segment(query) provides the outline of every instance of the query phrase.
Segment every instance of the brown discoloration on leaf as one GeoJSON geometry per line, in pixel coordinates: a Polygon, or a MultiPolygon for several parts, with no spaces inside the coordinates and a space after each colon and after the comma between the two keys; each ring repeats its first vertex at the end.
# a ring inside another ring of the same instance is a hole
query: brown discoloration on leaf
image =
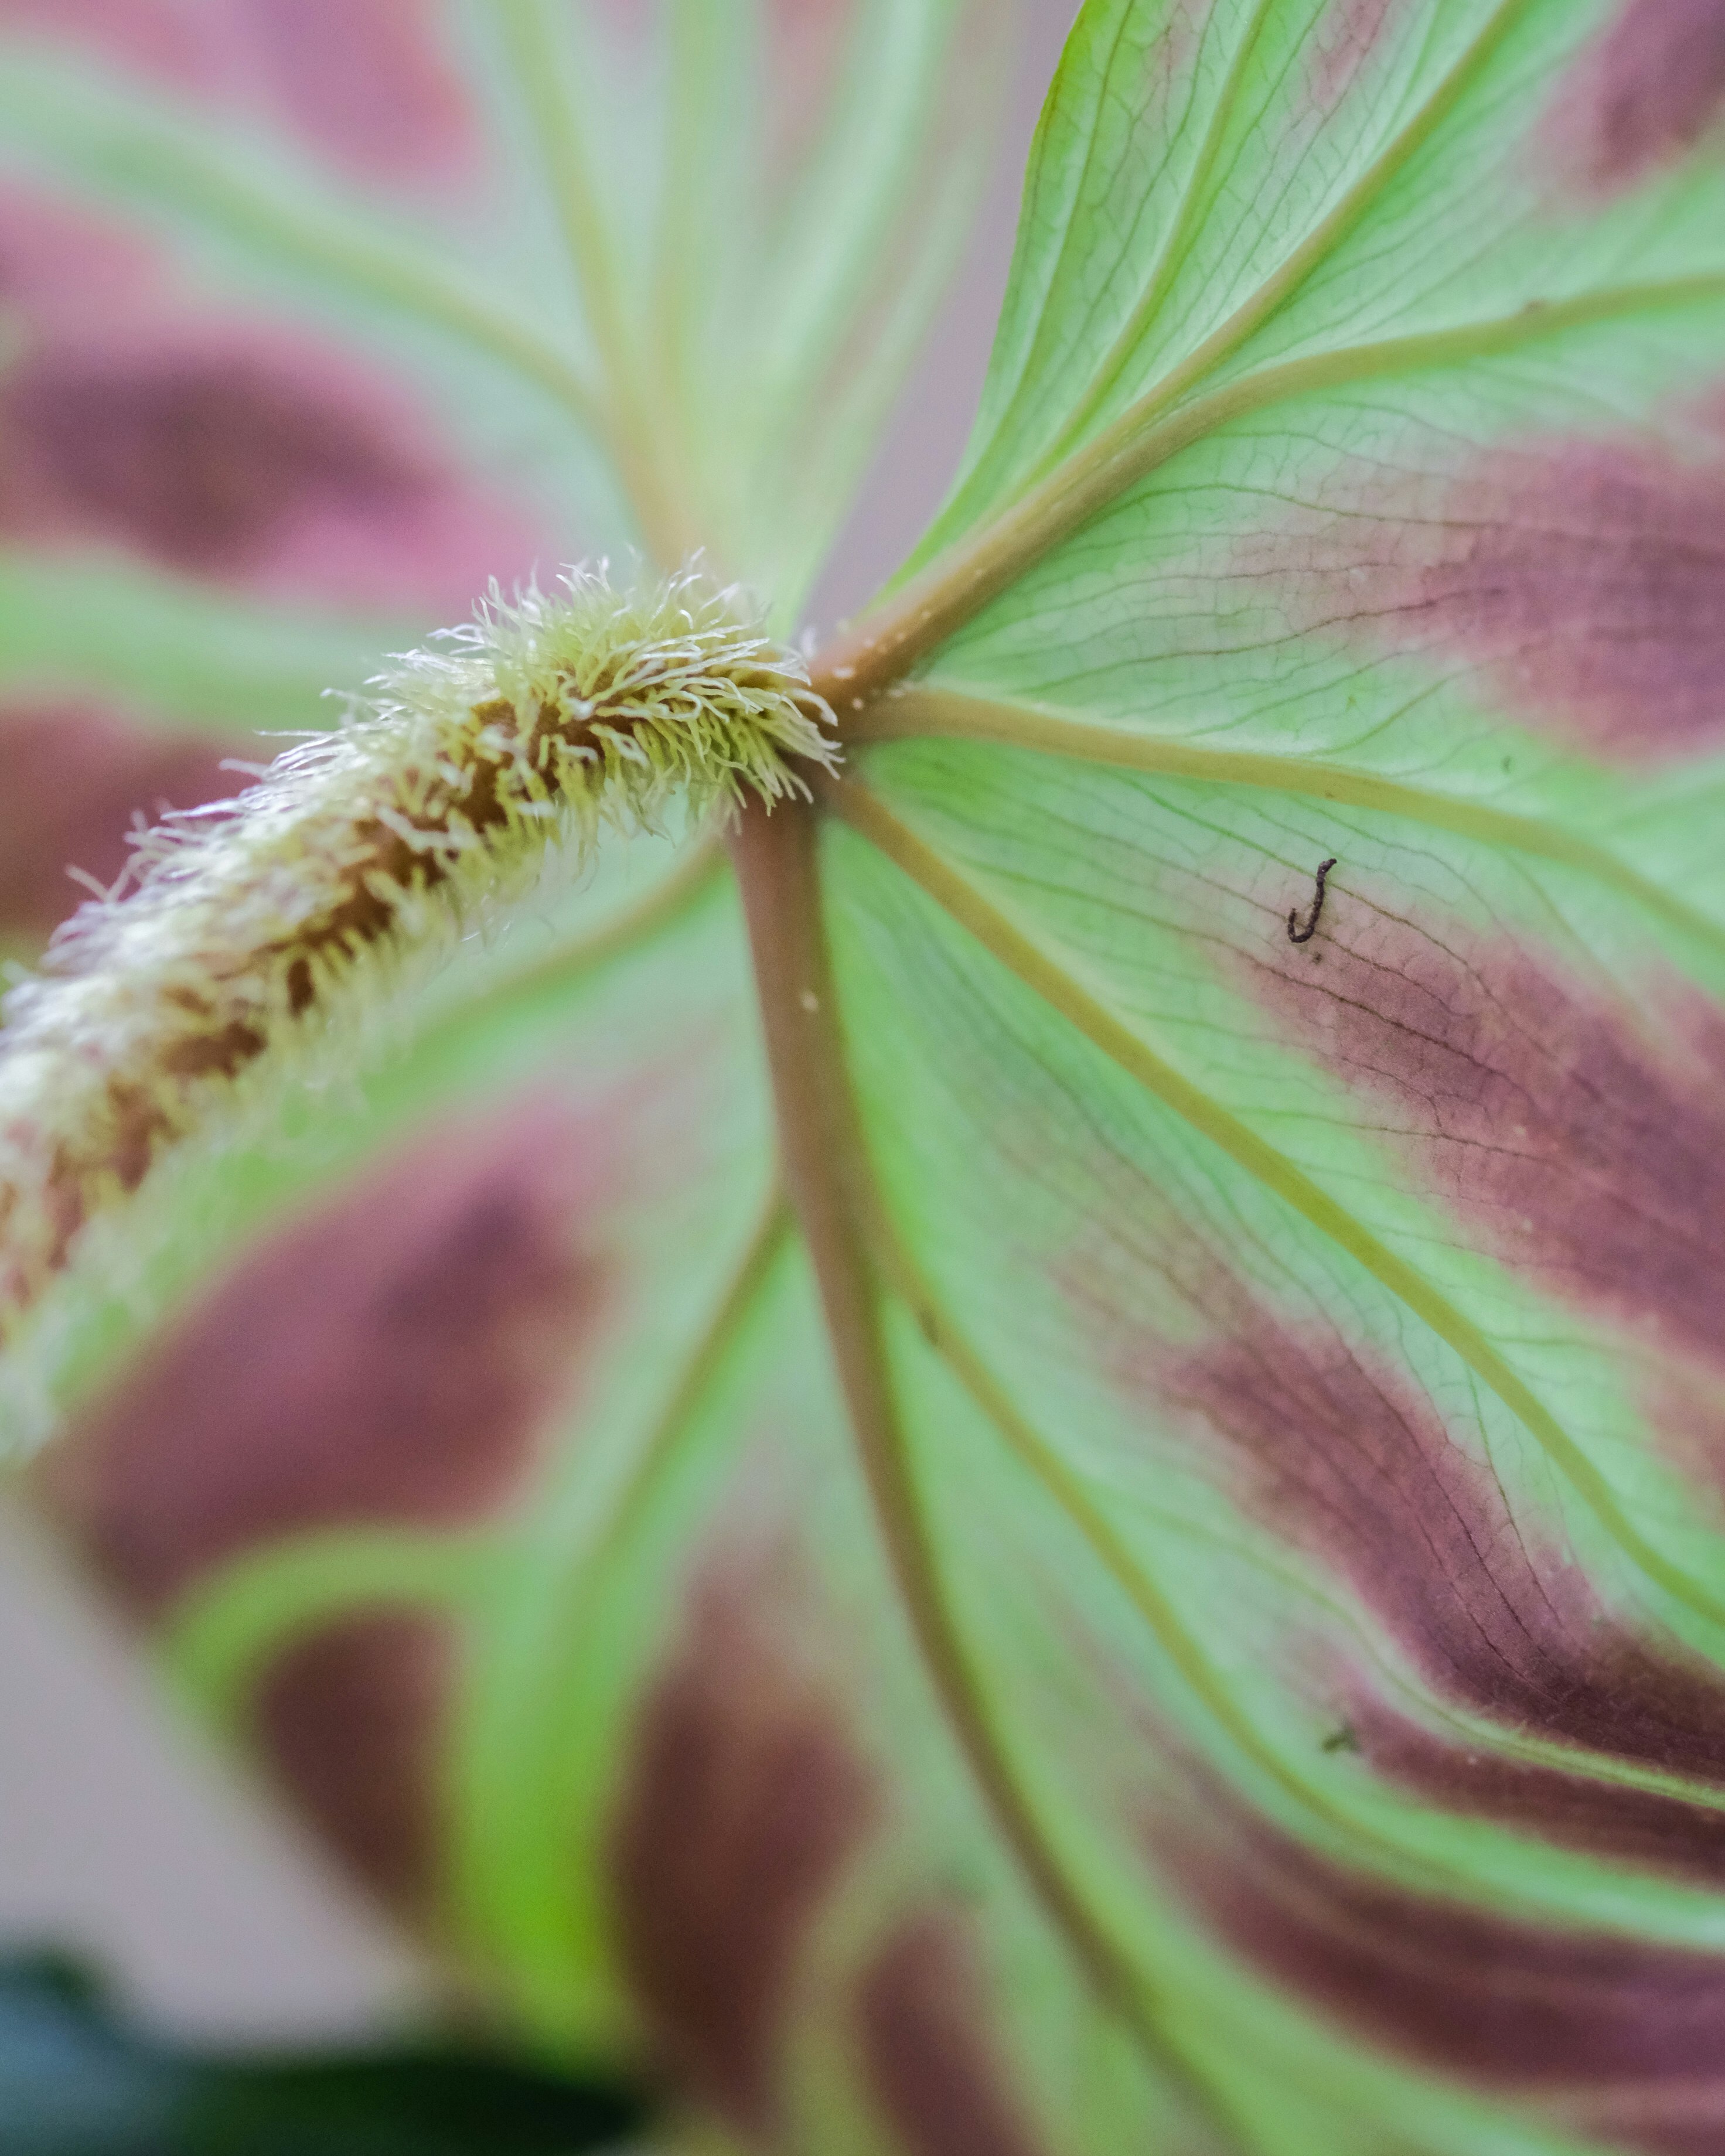
{"type": "Polygon", "coordinates": [[[1725,2081],[1713,2072],[1725,2017],[1725,1958],[1625,1934],[1543,1926],[1420,1893],[1330,1858],[1239,1812],[1219,1830],[1226,1801],[1212,1795],[1205,1805],[1211,1826],[1173,1850],[1172,1876],[1238,1950],[1307,2003],[1414,2059],[1504,2091],[1548,2096],[1584,2121],[1595,2092],[1609,2101],[1628,2148],[1666,2150],[1665,2094],[1669,2087],[1674,2128],[1686,2132],[1695,2122],[1697,2095],[1707,2098],[1713,2124],[1725,2130],[1725,2081]]]}
{"type": "Polygon", "coordinates": [[[610,1861],[623,1962],[673,2072],[747,2132],[769,2134],[776,2125],[778,2050],[800,1953],[824,1903],[869,1826],[875,1805],[869,1774],[855,1751],[831,1681],[803,1664],[798,1637],[807,1620],[755,1573],[710,1575],[696,1594],[677,1656],[645,1699],[617,1815],[610,1861]]]}
{"type": "Polygon", "coordinates": [[[1699,146],[1725,115],[1725,11],[1717,0],[1625,0],[1612,24],[1584,54],[1563,85],[1538,137],[1540,160],[1591,194],[1615,192],[1671,167],[1699,146]]]}
{"type": "Polygon", "coordinates": [[[1338,467],[1311,507],[1235,545],[1232,572],[1244,595],[1297,631],[1435,665],[1452,675],[1458,660],[1480,676],[1473,692],[1486,704],[1586,751],[1635,757],[1693,753],[1725,742],[1725,459],[1642,443],[1559,439],[1497,444],[1469,466],[1384,476],[1383,465],[1338,467]]]}
{"type": "Polygon", "coordinates": [[[1681,1031],[1670,1013],[1640,1012],[1512,947],[1479,947],[1442,924],[1423,926],[1354,898],[1328,919],[1322,968],[1289,952],[1286,963],[1255,969],[1256,985],[1298,1043],[1345,1084],[1378,1104],[1372,1119],[1423,1188],[1450,1209],[1507,1262],[1552,1292],[1617,1320],[1651,1342],[1719,1365],[1725,1347],[1725,1065],[1709,1045],[1705,1009],[1681,1031]]]}
{"type": "Polygon", "coordinates": [[[858,2007],[865,2064],[874,2096],[909,2156],[1040,2156],[1044,2144],[1029,2126],[988,2026],[975,1969],[955,1917],[932,1912],[906,1922],[892,1933],[865,1972],[858,2007]]]}
{"type": "Polygon", "coordinates": [[[1384,1631],[1439,1694],[1517,1732],[1705,1781],[1725,1779],[1725,1675],[1673,1640],[1661,1640],[1602,1606],[1581,1571],[1526,1534],[1471,1432],[1451,1431],[1430,1399],[1389,1363],[1322,1315],[1284,1312],[1243,1281],[1183,1224],[1159,1214],[1158,1194],[1133,1188],[1126,1199],[1135,1240],[1128,1255],[1091,1254],[1068,1265],[1062,1286],[1101,1358],[1155,1430],[1186,1439],[1207,1475],[1221,1474],[1247,1512],[1348,1580],[1384,1631]]]}
{"type": "Polygon", "coordinates": [[[1245,1499],[1274,1530],[1316,1553],[1343,1573],[1437,1691],[1512,1727],[1629,1761],[1702,1777],[1725,1777],[1725,1676],[1675,1645],[1656,1648],[1602,1609],[1577,1569],[1527,1546],[1491,1471],[1455,1442],[1428,1401],[1332,1333],[1293,1330],[1241,1293],[1217,1291],[1229,1320],[1211,1342],[1194,1351],[1150,1353],[1142,1373],[1168,1405],[1199,1418],[1208,1442],[1224,1439],[1240,1473],[1245,1499]]]}
{"type": "Polygon", "coordinates": [[[580,1247],[580,1214],[598,1181],[599,1138],[562,1104],[531,1097],[499,1106],[494,1122],[423,1136],[392,1161],[272,1238],[163,1338],[46,1460],[47,1494],[108,1579],[135,1608],[151,1612],[225,1557],[300,1528],[393,1519],[459,1526],[508,1502],[531,1467],[539,1439],[568,1394],[603,1308],[603,1271],[580,1247]]]}
{"type": "Polygon", "coordinates": [[[264,1672],[252,1704],[254,1727],[264,1753],[296,1804],[358,1881],[403,1915],[424,1921],[435,1903],[442,1825],[438,1744],[454,1675],[454,1642],[445,1625],[430,1616],[393,1611],[354,1615],[294,1644],[264,1672]]]}
{"type": "Polygon", "coordinates": [[[54,352],[22,365],[6,382],[0,418],[5,450],[0,517],[16,536],[67,528],[77,535],[135,547],[174,567],[212,575],[239,575],[260,569],[295,526],[322,518],[394,519],[426,506],[433,485],[428,473],[353,409],[315,393],[256,357],[189,352],[110,357],[54,352]]]}
{"type": "Polygon", "coordinates": [[[1349,1741],[1373,1772],[1445,1811],[1490,1820],[1541,1842],[1583,1851],[1617,1863],[1674,1874],[1715,1888],[1725,1884],[1725,1809],[1579,1774],[1558,1765],[1513,1756],[1452,1731],[1440,1735],[1373,1700],[1360,1697],[1349,1710],[1349,1741]]]}
{"type": "Polygon", "coordinates": [[[136,814],[157,821],[165,808],[187,808],[231,794],[237,782],[220,767],[224,757],[255,752],[255,744],[132,726],[110,714],[85,706],[0,708],[0,936],[44,937],[85,895],[66,872],[74,866],[109,886],[119,876],[128,855],[124,839],[136,814]]]}
{"type": "Polygon", "coordinates": [[[218,313],[180,284],[169,259],[142,243],[136,228],[57,204],[12,184],[0,187],[0,298],[11,331],[0,354],[0,543],[132,549],[162,569],[246,584],[271,598],[445,620],[464,618],[494,578],[506,589],[547,557],[547,531],[536,509],[506,497],[453,455],[448,427],[393,382],[334,345],[290,326],[218,313]]]}

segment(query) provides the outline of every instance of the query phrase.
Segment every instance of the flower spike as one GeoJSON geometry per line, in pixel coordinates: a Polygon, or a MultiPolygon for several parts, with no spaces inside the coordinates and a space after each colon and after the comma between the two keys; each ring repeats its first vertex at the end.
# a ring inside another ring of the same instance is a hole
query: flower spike
{"type": "Polygon", "coordinates": [[[161,1158],[252,1094],[286,1052],[366,1006],[409,957],[448,946],[534,887],[552,855],[580,867],[603,826],[655,829],[673,803],[698,813],[808,792],[798,766],[834,767],[832,716],[798,654],[768,638],[742,598],[692,567],[649,589],[619,593],[603,571],[572,571],[552,593],[491,594],[471,623],[393,661],[338,732],[297,742],[235,799],[180,815],[138,835],[126,890],[87,901],[53,940],[43,971],[10,991],[0,1028],[0,1346],[13,1335],[95,1218],[138,1188],[161,1158]]]}

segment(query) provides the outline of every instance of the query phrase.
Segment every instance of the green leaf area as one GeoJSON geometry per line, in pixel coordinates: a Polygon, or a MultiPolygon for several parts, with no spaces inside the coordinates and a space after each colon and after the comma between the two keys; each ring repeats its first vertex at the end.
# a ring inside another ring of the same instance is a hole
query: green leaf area
{"type": "MultiPolygon", "coordinates": [[[[72,1425],[39,1470],[44,1500],[162,1642],[175,1682],[272,1766],[352,1863],[542,2043],[664,2064],[711,2129],[756,2148],[897,2156],[1708,2156],[1725,2146],[1725,32],[1717,0],[1088,0],[1045,105],[982,416],[948,505],[896,587],[814,665],[846,734],[846,773],[808,808],[746,817],[732,845],[620,850],[552,924],[460,967],[393,1040],[357,1105],[307,1096],[300,1142],[190,1163],[157,1201],[159,1255],[120,1250],[45,1315],[40,1355],[72,1425]]],[[[952,15],[929,3],[862,9],[862,50],[901,68],[952,15]]],[[[732,19],[693,4],[665,14],[687,40],[732,19]]]]}
{"type": "Polygon", "coordinates": [[[578,2150],[612,2146],[641,2120],[641,2104],[629,2093],[514,2067],[480,2053],[428,2048],[268,2060],[196,2054],[128,2030],[108,2012],[80,1971],[52,1958],[40,1957],[0,1962],[0,2147],[10,2156],[574,2156],[578,2150]]]}

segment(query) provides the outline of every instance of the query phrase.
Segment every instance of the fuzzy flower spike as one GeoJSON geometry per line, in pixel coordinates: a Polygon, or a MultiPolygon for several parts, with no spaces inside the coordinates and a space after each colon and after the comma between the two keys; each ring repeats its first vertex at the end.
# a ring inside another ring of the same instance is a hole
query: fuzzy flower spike
{"type": "Polygon", "coordinates": [[[769,639],[740,598],[691,569],[651,590],[619,593],[602,572],[572,572],[554,593],[490,599],[471,624],[394,661],[339,732],[296,744],[235,800],[170,819],[138,839],[127,891],[86,903],[52,942],[44,970],[9,993],[0,1027],[0,1346],[65,1264],[88,1223],[138,1187],[163,1154],[209,1124],[280,1050],[377,994],[378,968],[454,937],[534,886],[552,848],[584,860],[602,824],[651,829],[673,802],[699,810],[807,793],[798,762],[833,767],[832,716],[796,654],[769,639]]]}

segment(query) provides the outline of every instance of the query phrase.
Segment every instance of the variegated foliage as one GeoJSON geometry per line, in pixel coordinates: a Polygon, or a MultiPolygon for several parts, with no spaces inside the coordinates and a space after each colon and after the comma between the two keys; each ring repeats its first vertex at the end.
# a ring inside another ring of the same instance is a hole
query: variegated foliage
{"type": "MultiPolygon", "coordinates": [[[[290,1086],[288,1137],[147,1178],[121,1230],[54,1291],[42,1348],[68,1428],[37,1471],[44,1497],[209,1713],[264,1754],[351,1860],[536,2043],[659,2061],[707,2131],[821,2156],[1717,2155],[1725,2127],[1725,0],[1086,0],[1044,111],[983,410],[950,500],[901,578],[811,669],[844,734],[843,775],[734,834],[608,848],[594,877],[398,1013],[354,1099],[290,1086]]],[[[632,542],[670,567],[699,542],[793,627],[962,221],[1004,9],[943,0],[668,0],[644,41],[634,8],[11,0],[0,106],[13,177],[4,211],[0,901],[19,940],[39,931],[73,814],[205,784],[219,735],[307,721],[306,695],[531,566],[632,542]]]]}

